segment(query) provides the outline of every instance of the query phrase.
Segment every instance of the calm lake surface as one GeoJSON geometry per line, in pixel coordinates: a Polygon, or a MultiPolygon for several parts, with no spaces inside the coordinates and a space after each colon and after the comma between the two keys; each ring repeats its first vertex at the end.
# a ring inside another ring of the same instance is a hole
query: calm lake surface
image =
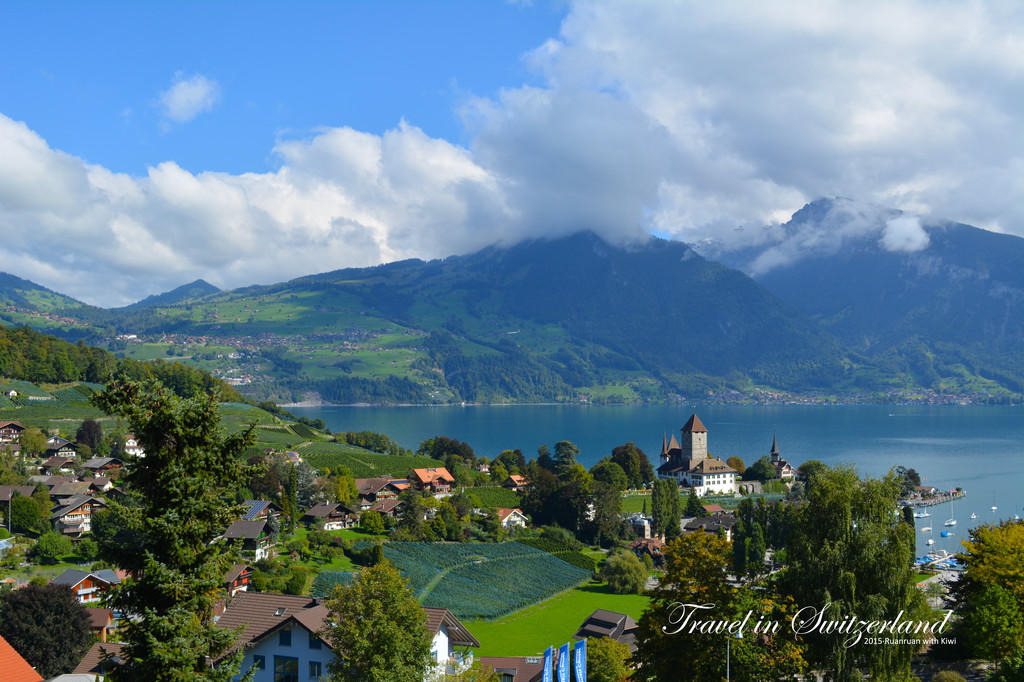
{"type": "Polygon", "coordinates": [[[689,416],[696,412],[708,430],[709,452],[724,460],[736,454],[748,465],[769,451],[775,432],[782,456],[795,466],[811,458],[830,464],[852,463],[862,475],[880,476],[898,464],[919,471],[923,484],[942,489],[961,487],[968,493],[963,500],[930,508],[932,518],[918,520],[917,527],[932,526],[933,533],[918,533],[918,555],[922,555],[929,534],[936,540],[933,548],[956,552],[970,527],[1024,513],[1024,407],[890,406],[723,406],[719,405],[565,406],[508,406],[416,407],[322,407],[288,408],[297,415],[321,419],[334,431],[371,431],[385,433],[404,446],[415,450],[421,441],[440,434],[468,442],[478,455],[492,458],[505,449],[521,449],[529,460],[543,443],[552,448],[558,440],[570,440],[581,449],[580,463],[589,468],[617,446],[633,440],[657,466],[663,435],[677,435],[689,416]],[[952,513],[959,523],[952,529],[942,526],[952,513]],[[950,537],[941,537],[942,530],[952,530],[950,537]]]}

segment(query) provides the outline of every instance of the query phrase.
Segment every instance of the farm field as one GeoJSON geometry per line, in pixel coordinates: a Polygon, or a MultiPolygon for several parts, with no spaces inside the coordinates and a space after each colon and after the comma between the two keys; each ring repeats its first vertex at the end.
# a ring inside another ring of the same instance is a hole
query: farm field
{"type": "Polygon", "coordinates": [[[384,554],[409,580],[416,597],[422,605],[448,608],[459,618],[465,620],[498,618],[536,603],[591,579],[593,574],[563,561],[546,552],[514,542],[487,544],[389,542],[384,544],[384,554]]]}
{"type": "Polygon", "coordinates": [[[317,442],[298,449],[299,454],[315,469],[322,470],[326,468],[336,471],[341,466],[348,466],[352,471],[356,478],[368,478],[382,476],[405,477],[412,468],[444,467],[444,462],[425,457],[388,455],[376,453],[352,446],[326,442],[317,442]]]}
{"type": "Polygon", "coordinates": [[[540,654],[549,646],[556,646],[574,640],[573,636],[586,618],[595,610],[602,609],[626,614],[638,621],[650,600],[644,595],[619,595],[609,592],[606,585],[595,580],[585,585],[569,590],[523,610],[492,622],[477,621],[473,622],[463,621],[469,630],[481,643],[481,647],[475,651],[475,656],[516,656],[540,654]]]}

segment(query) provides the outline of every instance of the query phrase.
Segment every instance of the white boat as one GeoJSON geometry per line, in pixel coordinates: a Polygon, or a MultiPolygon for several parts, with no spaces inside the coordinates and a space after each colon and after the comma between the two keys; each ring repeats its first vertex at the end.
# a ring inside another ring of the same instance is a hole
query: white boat
{"type": "Polygon", "coordinates": [[[977,516],[973,511],[970,517],[972,519],[976,519],[977,517],[977,516]]]}
{"type": "Polygon", "coordinates": [[[922,527],[920,530],[920,532],[928,532],[932,531],[932,527],[928,526],[926,527],[922,527]]]}
{"type": "Polygon", "coordinates": [[[951,518],[944,522],[944,525],[948,527],[954,526],[958,523],[957,522],[956,520],[951,518]]]}
{"type": "Polygon", "coordinates": [[[951,498],[950,503],[950,518],[945,521],[944,525],[948,527],[955,526],[957,522],[953,516],[953,501],[951,498]]]}
{"type": "Polygon", "coordinates": [[[997,506],[993,505],[991,508],[991,511],[995,512],[997,510],[997,506]]]}
{"type": "Polygon", "coordinates": [[[933,545],[935,541],[934,540],[933,538],[929,538],[926,542],[927,545],[933,545]]]}
{"type": "Polygon", "coordinates": [[[923,512],[915,512],[914,515],[915,518],[926,518],[931,516],[931,514],[925,511],[923,512]]]}

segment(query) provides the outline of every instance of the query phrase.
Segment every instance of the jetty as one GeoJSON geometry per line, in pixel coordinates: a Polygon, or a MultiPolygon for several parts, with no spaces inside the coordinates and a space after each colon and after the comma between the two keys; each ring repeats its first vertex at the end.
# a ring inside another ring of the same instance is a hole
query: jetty
{"type": "Polygon", "coordinates": [[[920,507],[928,507],[946,503],[956,499],[960,499],[966,496],[966,492],[962,491],[958,492],[950,491],[951,492],[934,494],[924,498],[918,498],[904,501],[903,506],[920,507]]]}

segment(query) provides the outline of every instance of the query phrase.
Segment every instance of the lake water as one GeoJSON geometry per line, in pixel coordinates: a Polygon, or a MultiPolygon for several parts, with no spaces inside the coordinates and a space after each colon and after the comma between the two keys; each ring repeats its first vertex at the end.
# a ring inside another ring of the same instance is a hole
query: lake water
{"type": "MultiPolygon", "coordinates": [[[[933,526],[934,548],[956,552],[971,526],[1024,513],[1024,407],[887,406],[724,406],[720,405],[564,406],[513,405],[509,406],[415,407],[327,407],[288,408],[297,415],[321,419],[334,431],[371,431],[385,433],[402,445],[415,450],[421,441],[440,434],[470,443],[477,455],[493,458],[504,449],[520,448],[529,460],[541,445],[569,439],[581,449],[580,463],[589,468],[617,446],[633,440],[657,466],[663,435],[677,435],[690,415],[696,412],[708,430],[709,451],[723,460],[736,454],[749,464],[769,452],[775,432],[782,456],[795,466],[811,458],[830,464],[853,463],[862,475],[879,476],[898,464],[919,471],[923,484],[942,489],[961,487],[968,493],[966,499],[930,508],[932,518],[918,520],[917,527],[933,526]],[[959,522],[953,529],[942,526],[951,513],[959,522]],[[953,530],[948,538],[940,537],[943,530],[953,530]]],[[[918,556],[925,552],[928,533],[918,533],[918,556]]]]}

